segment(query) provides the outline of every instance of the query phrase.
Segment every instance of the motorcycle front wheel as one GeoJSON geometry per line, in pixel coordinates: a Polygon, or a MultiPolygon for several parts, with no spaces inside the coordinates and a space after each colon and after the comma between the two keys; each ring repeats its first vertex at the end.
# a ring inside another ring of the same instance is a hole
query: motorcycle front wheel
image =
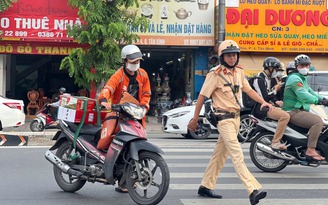
{"type": "Polygon", "coordinates": [[[168,190],[170,181],[170,176],[168,167],[162,156],[151,152],[144,151],[139,154],[139,160],[137,161],[131,160],[127,168],[127,174],[126,183],[129,194],[133,201],[141,205],[154,205],[159,203],[165,196],[168,190]],[[136,166],[138,166],[140,170],[141,178],[138,177],[136,166]]]}
{"type": "Polygon", "coordinates": [[[255,165],[258,168],[266,172],[276,172],[280,171],[285,168],[287,164],[285,160],[279,159],[258,149],[257,144],[257,143],[261,143],[270,147],[274,134],[270,132],[262,132],[257,135],[252,141],[250,147],[250,156],[252,161],[255,165]]]}
{"type": "Polygon", "coordinates": [[[30,124],[30,130],[33,132],[40,132],[44,130],[44,128],[45,128],[43,123],[41,121],[39,124],[38,120],[33,120],[30,124]]]}
{"type": "MultiPolygon", "coordinates": [[[[67,174],[63,172],[58,168],[54,165],[53,172],[54,170],[54,176],[57,183],[59,187],[63,190],[67,192],[75,192],[79,190],[83,187],[87,180],[83,180],[75,176],[67,174]]],[[[73,145],[68,141],[61,143],[56,153],[56,156],[60,158],[63,162],[69,165],[73,163],[75,163],[71,160],[70,156],[74,154],[73,151],[73,145]]]]}

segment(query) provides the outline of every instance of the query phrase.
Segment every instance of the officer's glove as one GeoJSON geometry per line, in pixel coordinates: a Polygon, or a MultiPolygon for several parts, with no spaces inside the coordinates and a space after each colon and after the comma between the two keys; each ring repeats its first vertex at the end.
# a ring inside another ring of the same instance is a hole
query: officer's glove
{"type": "Polygon", "coordinates": [[[328,100],[324,98],[324,99],[318,101],[318,105],[321,105],[328,106],[328,100]]]}

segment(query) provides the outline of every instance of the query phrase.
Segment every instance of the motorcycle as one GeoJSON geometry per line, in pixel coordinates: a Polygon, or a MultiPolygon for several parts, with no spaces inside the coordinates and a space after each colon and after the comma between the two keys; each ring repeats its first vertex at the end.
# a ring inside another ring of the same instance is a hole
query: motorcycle
{"type": "MultiPolygon", "coordinates": [[[[314,161],[306,158],[305,154],[307,147],[309,129],[299,127],[293,124],[289,123],[285,131],[282,139],[282,143],[285,143],[287,147],[286,151],[273,150],[270,145],[277,127],[277,121],[266,118],[262,119],[253,115],[250,115],[256,127],[250,134],[255,136],[250,145],[250,157],[255,166],[266,172],[277,172],[282,170],[289,165],[299,165],[315,167],[322,165],[327,165],[328,161],[314,161]]],[[[316,105],[311,105],[310,112],[314,113],[322,118],[324,125],[316,147],[318,153],[328,159],[328,117],[322,106],[316,105]]]]}
{"type": "Polygon", "coordinates": [[[40,110],[36,112],[36,117],[31,121],[30,126],[30,130],[33,132],[40,132],[44,130],[45,129],[58,129],[56,120],[53,119],[50,113],[51,106],[47,103],[40,109],[40,110]]]}
{"type": "Polygon", "coordinates": [[[45,158],[54,165],[53,171],[55,179],[60,188],[67,192],[75,192],[81,189],[87,181],[92,183],[97,182],[113,185],[117,182],[119,186],[126,186],[129,195],[135,203],[139,204],[148,205],[158,204],[165,196],[169,188],[170,176],[168,167],[162,156],[163,152],[159,147],[148,142],[146,138],[146,130],[139,122],[143,116],[143,109],[135,104],[129,103],[125,103],[121,105],[112,105],[112,111],[116,112],[120,118],[119,125],[120,130],[115,134],[108,150],[97,150],[97,139],[100,139],[101,128],[100,126],[89,124],[84,124],[79,131],[79,125],[70,122],[59,120],[59,130],[53,138],[56,142],[45,154],[45,158]],[[51,151],[58,149],[55,154],[51,151]]]}

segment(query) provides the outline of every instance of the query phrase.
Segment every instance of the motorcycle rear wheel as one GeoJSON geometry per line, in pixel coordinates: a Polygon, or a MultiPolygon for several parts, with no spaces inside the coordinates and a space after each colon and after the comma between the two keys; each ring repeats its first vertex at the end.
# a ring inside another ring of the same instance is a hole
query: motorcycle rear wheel
{"type": "MultiPolygon", "coordinates": [[[[71,192],[71,193],[75,192],[79,190],[85,185],[86,181],[79,178],[75,176],[70,175],[63,172],[58,168],[54,165],[53,172],[54,170],[54,176],[57,183],[59,187],[63,190],[67,192],[71,192]]],[[[72,160],[70,159],[70,155],[73,154],[72,144],[70,142],[66,141],[61,144],[58,149],[56,153],[56,156],[60,158],[64,163],[71,164],[72,160]]]]}
{"type": "Polygon", "coordinates": [[[248,114],[243,114],[245,115],[240,116],[240,127],[239,132],[237,137],[239,142],[245,142],[245,141],[247,138],[249,139],[246,141],[251,141],[251,138],[249,138],[248,137],[248,135],[255,127],[255,125],[251,118],[250,118],[248,114]]]}
{"type": "Polygon", "coordinates": [[[43,131],[45,127],[43,123],[41,121],[39,124],[38,120],[33,120],[30,124],[30,130],[33,132],[39,132],[43,131]]]}
{"type": "Polygon", "coordinates": [[[137,164],[141,170],[142,180],[139,180],[137,174],[136,166],[135,161],[131,160],[127,168],[127,172],[126,183],[129,194],[133,201],[141,205],[154,205],[159,203],[165,196],[168,190],[170,181],[170,176],[168,167],[162,156],[151,152],[144,151],[139,154],[139,160],[137,164]]]}
{"type": "Polygon", "coordinates": [[[257,145],[258,141],[259,142],[270,147],[274,134],[270,132],[264,132],[259,134],[252,140],[250,147],[250,156],[252,161],[255,165],[255,166],[263,171],[268,172],[277,172],[282,170],[286,167],[288,163],[285,160],[279,159],[271,155],[258,150],[257,145]]]}

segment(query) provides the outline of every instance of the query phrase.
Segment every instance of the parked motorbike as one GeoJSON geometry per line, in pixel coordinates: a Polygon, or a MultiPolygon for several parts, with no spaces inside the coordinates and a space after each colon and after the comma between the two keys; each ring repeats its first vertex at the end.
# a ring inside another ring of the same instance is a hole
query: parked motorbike
{"type": "Polygon", "coordinates": [[[40,109],[40,110],[36,112],[36,116],[32,121],[30,124],[30,130],[33,132],[40,132],[44,130],[45,129],[58,129],[56,120],[53,119],[50,113],[51,106],[47,103],[40,109]]]}
{"type": "Polygon", "coordinates": [[[116,112],[120,118],[119,126],[120,130],[114,137],[108,150],[98,150],[96,147],[101,131],[101,127],[96,125],[87,124],[83,125],[77,135],[79,125],[67,121],[59,120],[59,130],[53,138],[56,142],[45,154],[46,159],[50,161],[54,166],[53,170],[55,179],[60,188],[67,192],[75,192],[82,188],[86,182],[99,182],[105,184],[115,185],[117,181],[119,186],[125,185],[128,190],[129,195],[136,204],[149,205],[158,204],[165,196],[169,188],[170,176],[168,167],[162,156],[163,152],[160,148],[148,142],[146,138],[146,129],[137,121],[143,118],[143,108],[129,102],[122,105],[112,105],[112,111],[116,112]],[[51,151],[58,149],[55,154],[51,151]]]}
{"type": "MultiPolygon", "coordinates": [[[[284,169],[286,166],[296,164],[306,166],[316,167],[320,165],[328,165],[327,161],[314,161],[309,160],[304,156],[307,148],[308,134],[309,130],[289,123],[281,141],[287,145],[287,151],[279,151],[272,149],[270,145],[277,127],[277,121],[266,118],[264,119],[250,115],[256,125],[256,128],[249,134],[255,136],[250,145],[250,154],[252,162],[260,169],[266,172],[277,172],[284,169]]],[[[319,138],[316,149],[318,153],[328,159],[328,117],[322,106],[318,105],[311,105],[310,112],[311,112],[321,117],[324,123],[324,127],[319,138]]]]}

